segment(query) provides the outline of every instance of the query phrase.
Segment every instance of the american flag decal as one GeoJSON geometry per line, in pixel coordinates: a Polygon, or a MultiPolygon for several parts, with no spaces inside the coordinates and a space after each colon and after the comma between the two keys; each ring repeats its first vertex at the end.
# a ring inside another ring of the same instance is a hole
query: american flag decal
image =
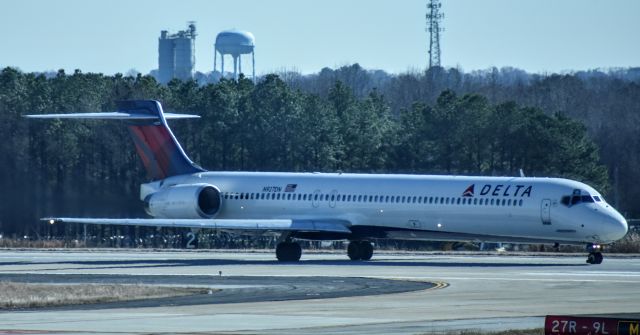
{"type": "Polygon", "coordinates": [[[287,186],[285,188],[284,192],[295,192],[296,188],[297,188],[297,184],[287,184],[287,186]]]}

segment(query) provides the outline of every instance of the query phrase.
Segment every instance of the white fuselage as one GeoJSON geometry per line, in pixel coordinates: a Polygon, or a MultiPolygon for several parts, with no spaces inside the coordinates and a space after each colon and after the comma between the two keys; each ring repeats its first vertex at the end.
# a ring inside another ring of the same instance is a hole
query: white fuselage
{"type": "Polygon", "coordinates": [[[373,237],[405,239],[491,241],[501,242],[606,243],[620,239],[627,231],[626,220],[607,203],[597,191],[585,184],[572,180],[552,178],[441,176],[431,175],[414,175],[235,172],[204,172],[194,174],[171,177],[164,180],[142,185],[141,197],[167,187],[186,184],[208,184],[217,187],[221,193],[221,207],[215,218],[224,219],[283,219],[306,220],[340,220],[349,223],[350,230],[373,237]],[[593,200],[566,205],[562,203],[562,198],[578,194],[593,200]]]}

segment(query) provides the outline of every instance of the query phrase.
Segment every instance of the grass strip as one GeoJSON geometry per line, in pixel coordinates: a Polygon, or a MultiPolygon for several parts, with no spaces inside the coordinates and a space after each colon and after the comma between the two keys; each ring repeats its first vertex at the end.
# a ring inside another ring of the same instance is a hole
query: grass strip
{"type": "Polygon", "coordinates": [[[215,290],[203,288],[152,286],[136,284],[39,284],[1,281],[0,286],[0,309],[35,308],[82,304],[89,304],[157,298],[161,298],[210,293],[215,290]]]}

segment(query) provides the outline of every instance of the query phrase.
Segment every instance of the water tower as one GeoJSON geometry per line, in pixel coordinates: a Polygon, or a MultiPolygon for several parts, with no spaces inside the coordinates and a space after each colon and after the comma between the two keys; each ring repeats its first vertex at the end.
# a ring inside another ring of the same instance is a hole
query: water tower
{"type": "Polygon", "coordinates": [[[252,54],[252,79],[255,80],[255,55],[254,51],[255,43],[255,39],[252,33],[233,29],[220,32],[216,38],[214,56],[214,72],[216,71],[217,61],[217,54],[220,53],[221,65],[221,72],[224,77],[224,55],[230,55],[233,59],[233,78],[238,79],[238,73],[242,73],[242,62],[241,55],[246,54],[252,54]]]}

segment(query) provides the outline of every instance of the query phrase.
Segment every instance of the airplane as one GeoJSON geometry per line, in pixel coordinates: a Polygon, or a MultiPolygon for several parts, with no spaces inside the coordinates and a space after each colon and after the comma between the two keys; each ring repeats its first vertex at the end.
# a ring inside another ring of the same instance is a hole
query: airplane
{"type": "Polygon", "coordinates": [[[554,244],[587,245],[587,264],[599,264],[603,262],[602,246],[623,238],[629,229],[625,218],[610,205],[596,189],[578,181],[556,178],[389,174],[242,172],[207,171],[190,160],[169,128],[167,120],[200,118],[196,115],[164,113],[160,102],[153,100],[129,100],[117,102],[118,112],[26,115],[27,118],[53,119],[92,119],[123,120],[128,127],[136,148],[151,181],[140,186],[140,196],[146,211],[152,218],[72,218],[62,217],[42,218],[52,224],[62,222],[89,224],[170,227],[188,228],[193,230],[206,229],[236,233],[273,234],[277,236],[276,259],[285,262],[298,262],[303,252],[296,240],[349,240],[347,255],[352,260],[369,261],[373,254],[372,241],[379,239],[554,244]]]}

